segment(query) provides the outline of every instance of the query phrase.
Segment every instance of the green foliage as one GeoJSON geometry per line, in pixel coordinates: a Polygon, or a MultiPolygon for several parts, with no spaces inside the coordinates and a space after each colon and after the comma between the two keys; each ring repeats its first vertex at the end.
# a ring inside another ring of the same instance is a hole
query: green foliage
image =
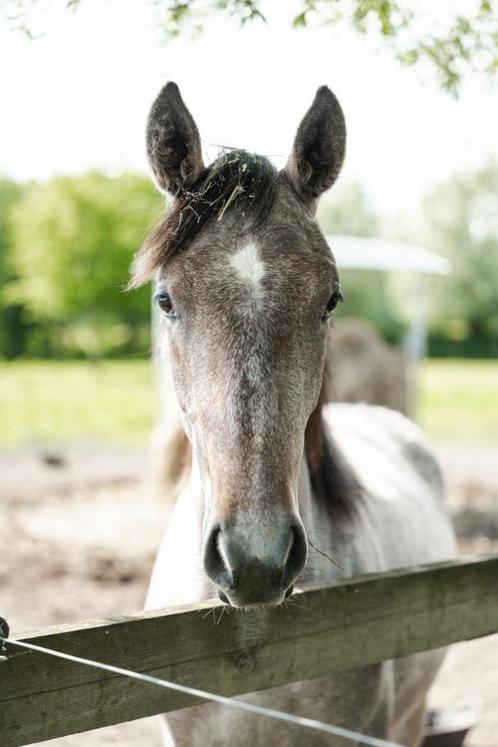
{"type": "Polygon", "coordinates": [[[475,9],[467,16],[457,15],[451,19],[443,33],[438,34],[428,29],[425,35],[416,42],[397,49],[395,54],[402,64],[413,65],[426,62],[435,69],[443,88],[456,94],[463,76],[467,70],[490,78],[498,71],[498,18],[495,4],[486,0],[473,3],[475,9]]]}
{"type": "Polygon", "coordinates": [[[498,162],[492,161],[485,167],[473,173],[456,173],[424,200],[423,209],[424,231],[422,236],[426,246],[444,255],[451,261],[452,269],[450,276],[439,280],[432,296],[431,309],[432,329],[452,339],[498,337],[498,162]]]}
{"type": "MultiPolygon", "coordinates": [[[[6,179],[0,181],[0,300],[4,306],[0,320],[0,357],[86,356],[91,357],[146,354],[149,347],[149,289],[124,294],[131,257],[150,226],[163,211],[162,200],[146,177],[129,174],[113,178],[94,172],[77,177],[58,177],[42,184],[18,185],[6,179]]],[[[498,163],[492,162],[475,173],[456,174],[427,197],[423,207],[423,229],[403,237],[448,257],[453,269],[449,276],[434,279],[428,294],[433,350],[439,354],[452,350],[471,355],[493,355],[498,339],[498,213],[495,202],[498,191],[498,163]]],[[[374,271],[342,271],[341,276],[346,302],[337,312],[338,316],[353,316],[369,320],[389,342],[401,340],[406,311],[424,302],[411,279],[374,271]]],[[[380,237],[385,229],[359,184],[343,182],[326,197],[319,208],[319,221],[325,233],[380,237]]]]}
{"type": "MultiPolygon", "coordinates": [[[[0,179],[0,294],[7,284],[14,279],[15,275],[8,258],[9,248],[12,242],[12,224],[11,217],[14,206],[21,200],[22,187],[10,179],[0,179]]],[[[10,304],[2,308],[0,316],[0,356],[14,357],[21,352],[24,346],[26,334],[26,327],[22,319],[22,306],[18,304],[10,304]]],[[[2,299],[0,295],[0,306],[2,306],[2,299]]]]}
{"type": "Polygon", "coordinates": [[[339,182],[337,186],[321,200],[318,210],[318,220],[323,231],[327,233],[362,236],[378,236],[380,228],[380,221],[379,217],[370,205],[366,194],[362,186],[357,182],[339,182]]]}
{"type": "Polygon", "coordinates": [[[26,189],[22,200],[13,212],[13,239],[11,251],[11,263],[16,275],[5,290],[5,298],[12,303],[23,305],[25,317],[37,325],[37,335],[33,335],[28,353],[39,354],[45,349],[73,351],[93,356],[108,352],[145,347],[146,330],[149,318],[148,289],[128,295],[122,291],[128,279],[128,270],[134,250],[139,246],[148,228],[161,215],[161,199],[147,177],[128,174],[114,179],[94,171],[80,177],[57,177],[44,184],[31,184],[26,189]]]}
{"type": "MultiPolygon", "coordinates": [[[[415,3],[408,4],[392,0],[300,0],[300,8],[291,21],[295,29],[315,24],[340,24],[351,27],[358,33],[376,38],[391,49],[393,56],[402,64],[423,66],[434,71],[444,89],[457,94],[463,76],[467,71],[490,77],[498,71],[498,15],[495,0],[468,0],[465,15],[450,7],[445,21],[435,20],[434,14],[426,9],[415,9],[415,3]]],[[[161,26],[168,36],[197,33],[211,23],[213,14],[232,16],[242,25],[252,21],[265,21],[263,0],[149,0],[158,10],[161,26]]],[[[4,0],[1,16],[10,28],[20,29],[32,37],[38,33],[36,26],[45,15],[39,12],[42,0],[4,0]]],[[[76,10],[84,0],[64,0],[68,9],[76,10]]],[[[46,5],[55,0],[44,0],[46,5]]]]}
{"type": "Polygon", "coordinates": [[[353,317],[363,319],[373,325],[386,341],[392,344],[400,344],[407,326],[392,301],[390,290],[389,276],[385,273],[379,271],[363,270],[342,270],[341,275],[341,282],[346,302],[340,306],[336,314],[336,318],[353,317]]]}
{"type": "MultiPolygon", "coordinates": [[[[316,24],[340,24],[351,27],[358,33],[376,38],[389,47],[395,59],[403,65],[428,67],[434,71],[442,88],[457,94],[463,75],[468,71],[491,77],[498,70],[498,15],[495,3],[490,0],[472,0],[465,15],[450,11],[445,22],[435,22],[432,14],[393,0],[301,0],[301,8],[292,20],[293,27],[300,28],[316,24]]],[[[242,25],[253,20],[266,20],[262,9],[265,4],[260,0],[189,0],[173,3],[163,0],[164,29],[175,36],[187,30],[193,22],[197,31],[205,26],[208,12],[224,13],[236,17],[242,25]]]]}

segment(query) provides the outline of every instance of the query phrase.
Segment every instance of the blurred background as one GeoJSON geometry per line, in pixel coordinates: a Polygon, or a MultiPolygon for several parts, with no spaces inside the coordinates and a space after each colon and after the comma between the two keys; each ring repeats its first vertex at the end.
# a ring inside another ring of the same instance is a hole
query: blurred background
{"type": "MultiPolygon", "coordinates": [[[[158,486],[150,442],[159,413],[158,374],[151,362],[150,288],[124,293],[133,254],[165,207],[149,178],[144,150],[145,121],[151,101],[165,81],[175,79],[198,124],[207,161],[225,145],[267,154],[279,167],[285,163],[298,124],[320,84],[328,84],[341,100],[349,126],[348,154],[342,177],[320,205],[319,220],[326,234],[396,241],[428,250],[450,261],[447,274],[421,275],[410,270],[352,268],[345,255],[341,275],[346,298],[332,332],[337,346],[336,398],[382,402],[410,413],[425,428],[441,460],[462,554],[498,550],[498,91],[496,86],[498,21],[495,4],[484,0],[397,2],[386,0],[193,0],[182,2],[163,0],[4,0],[0,5],[0,524],[0,612],[17,632],[45,625],[138,610],[167,517],[167,501],[158,486]]],[[[475,696],[483,704],[483,717],[466,742],[470,747],[498,747],[498,640],[493,637],[454,647],[435,689],[434,702],[452,706],[475,696]]],[[[145,722],[54,741],[56,745],[158,744],[155,729],[145,722]]]]}

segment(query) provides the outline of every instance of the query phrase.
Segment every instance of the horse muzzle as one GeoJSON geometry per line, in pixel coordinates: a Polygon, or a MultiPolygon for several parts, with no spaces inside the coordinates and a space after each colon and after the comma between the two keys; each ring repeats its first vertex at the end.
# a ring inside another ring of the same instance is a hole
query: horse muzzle
{"type": "Polygon", "coordinates": [[[293,585],[303,570],[307,559],[307,545],[305,533],[301,522],[296,516],[280,527],[272,527],[271,531],[265,531],[255,520],[249,530],[247,521],[242,522],[242,526],[233,523],[223,526],[218,523],[212,527],[207,537],[204,550],[204,568],[207,575],[217,586],[221,600],[235,607],[241,607],[257,605],[278,605],[292,593],[293,585]]]}

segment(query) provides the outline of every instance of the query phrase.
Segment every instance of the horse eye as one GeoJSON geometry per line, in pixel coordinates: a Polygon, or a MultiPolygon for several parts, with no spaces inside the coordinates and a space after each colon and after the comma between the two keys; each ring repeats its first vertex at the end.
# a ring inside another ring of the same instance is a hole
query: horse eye
{"type": "Polygon", "coordinates": [[[322,318],[323,320],[327,320],[331,314],[337,306],[339,302],[343,301],[343,296],[341,291],[334,291],[328,302],[326,307],[325,312],[322,318]]]}
{"type": "Polygon", "coordinates": [[[177,317],[173,303],[170,296],[166,292],[162,292],[155,295],[155,299],[162,310],[168,317],[173,318],[177,317]]]}

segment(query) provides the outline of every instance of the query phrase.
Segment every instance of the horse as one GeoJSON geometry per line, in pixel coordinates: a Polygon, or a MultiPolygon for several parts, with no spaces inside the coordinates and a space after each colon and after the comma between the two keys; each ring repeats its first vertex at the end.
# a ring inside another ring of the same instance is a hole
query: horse
{"type": "MultiPolygon", "coordinates": [[[[279,172],[267,158],[241,150],[224,150],[212,164],[204,166],[199,131],[174,82],[166,84],[151,108],[146,129],[147,154],[156,185],[172,199],[169,211],[149,235],[134,260],[131,288],[155,280],[155,299],[162,313],[158,346],[168,354],[182,431],[170,434],[182,463],[176,500],[152,573],[146,606],[150,609],[207,600],[217,594],[225,604],[239,609],[292,603],[294,589],[366,573],[454,558],[456,541],[444,507],[442,478],[436,461],[420,429],[402,414],[374,405],[329,403],[326,369],[334,354],[332,323],[335,307],[343,301],[337,265],[315,218],[318,200],[339,176],[345,155],[346,129],[342,108],[329,87],[321,86],[298,128],[287,165],[279,172]]],[[[327,722],[413,747],[421,743],[427,693],[445,653],[433,651],[247,695],[248,701],[327,722]]],[[[164,744],[185,747],[268,745],[343,746],[346,740],[243,714],[212,702],[162,716],[164,744]]]]}

